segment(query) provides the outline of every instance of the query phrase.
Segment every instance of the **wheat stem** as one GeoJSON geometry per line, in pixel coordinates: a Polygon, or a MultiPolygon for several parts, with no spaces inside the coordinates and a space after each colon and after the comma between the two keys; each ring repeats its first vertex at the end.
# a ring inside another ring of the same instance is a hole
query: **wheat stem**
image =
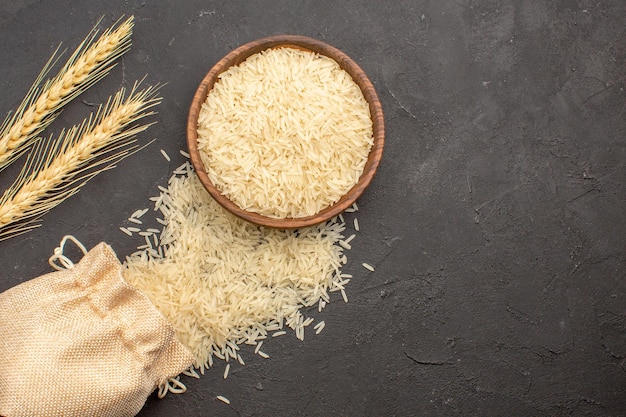
{"type": "Polygon", "coordinates": [[[135,141],[135,135],[147,129],[151,124],[133,125],[137,120],[154,113],[148,109],[157,105],[161,99],[155,95],[159,87],[137,91],[136,83],[127,99],[123,89],[101,106],[95,116],[63,133],[56,139],[49,138],[37,147],[25,168],[30,172],[21,175],[18,179],[0,198],[0,241],[38,226],[38,221],[42,215],[78,191],[86,181],[104,170],[108,169],[131,152],[131,146],[135,141]]]}
{"type": "Polygon", "coordinates": [[[133,25],[132,15],[115,29],[109,28],[96,40],[97,31],[95,27],[74,52],[68,61],[55,77],[49,80],[41,87],[40,85],[49,68],[56,59],[54,54],[48,62],[14,115],[7,119],[0,130],[0,171],[17,159],[36,138],[39,133],[53,121],[61,107],[88,88],[107,74],[113,66],[113,62],[129,48],[133,25]]]}

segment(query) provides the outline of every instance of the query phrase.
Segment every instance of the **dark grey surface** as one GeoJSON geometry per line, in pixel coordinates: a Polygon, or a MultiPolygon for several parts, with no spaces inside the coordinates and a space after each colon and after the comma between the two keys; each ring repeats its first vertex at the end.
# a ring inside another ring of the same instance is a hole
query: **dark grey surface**
{"type": "MultiPolygon", "coordinates": [[[[290,33],[317,37],[345,51],[363,67],[377,87],[386,113],[387,139],[383,163],[371,187],[359,201],[361,231],[349,256],[347,271],[356,275],[348,288],[348,305],[336,298],[318,318],[327,322],[325,331],[300,343],[292,335],[267,342],[268,361],[248,353],[246,366],[233,366],[228,379],[222,380],[223,364],[219,364],[199,381],[186,379],[190,392],[161,400],[151,397],[140,416],[396,416],[423,415],[436,416],[626,416],[626,123],[625,119],[626,7],[624,1],[321,1],[310,2],[112,1],[2,1],[0,5],[0,110],[5,114],[16,107],[58,41],[72,50],[102,14],[104,28],[124,14],[137,17],[132,48],[112,74],[68,107],[48,131],[57,132],[79,120],[109,95],[147,74],[147,83],[166,82],[156,125],[139,138],[143,142],[155,137],[155,143],[91,182],[83,191],[46,216],[41,229],[0,244],[0,291],[48,271],[47,258],[64,234],[74,234],[89,246],[106,240],[123,259],[138,244],[117,229],[134,210],[145,207],[181,160],[177,150],[185,147],[186,112],[197,84],[215,62],[237,45],[269,34],[290,33]],[[169,165],[160,155],[161,147],[175,158],[169,165]],[[377,266],[373,274],[361,268],[362,261],[377,266]],[[214,399],[221,394],[233,401],[230,407],[214,399]]],[[[8,174],[0,174],[0,185],[6,186],[8,174]]]]}

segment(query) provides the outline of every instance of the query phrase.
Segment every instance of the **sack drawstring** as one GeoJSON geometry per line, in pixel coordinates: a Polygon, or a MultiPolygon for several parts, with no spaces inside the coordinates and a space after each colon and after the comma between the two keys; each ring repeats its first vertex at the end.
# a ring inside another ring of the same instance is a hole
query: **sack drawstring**
{"type": "Polygon", "coordinates": [[[58,271],[68,269],[73,269],[75,265],[68,257],[64,255],[65,244],[69,241],[73,242],[83,253],[83,255],[86,255],[88,251],[83,244],[72,235],[67,235],[62,238],[59,247],[54,249],[54,253],[49,259],[49,263],[54,269],[58,271]],[[57,261],[60,262],[61,266],[57,264],[57,261]]]}

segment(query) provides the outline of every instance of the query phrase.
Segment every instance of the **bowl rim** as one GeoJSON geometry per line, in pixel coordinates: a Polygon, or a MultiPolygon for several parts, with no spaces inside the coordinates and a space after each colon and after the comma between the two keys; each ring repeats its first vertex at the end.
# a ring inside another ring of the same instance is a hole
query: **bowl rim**
{"type": "Polygon", "coordinates": [[[203,78],[196,91],[190,106],[187,123],[187,145],[193,167],[205,189],[223,207],[238,217],[260,226],[285,229],[292,229],[311,226],[324,222],[342,213],[358,199],[371,182],[379,166],[384,146],[384,119],[381,102],[372,83],[358,64],[342,51],[320,40],[300,35],[274,35],[249,42],[237,47],[217,62],[203,78]],[[275,218],[244,210],[221,193],[208,176],[198,148],[197,123],[201,107],[219,75],[231,66],[238,65],[249,57],[264,50],[279,47],[290,47],[315,52],[335,60],[343,70],[347,71],[360,88],[368,104],[373,124],[373,144],[363,171],[357,183],[335,203],[310,216],[294,218],[275,218]]]}

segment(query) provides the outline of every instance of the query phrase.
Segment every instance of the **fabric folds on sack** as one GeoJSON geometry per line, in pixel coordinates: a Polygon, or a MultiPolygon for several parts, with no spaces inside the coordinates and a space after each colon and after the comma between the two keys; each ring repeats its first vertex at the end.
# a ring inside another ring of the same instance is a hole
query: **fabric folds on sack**
{"type": "Polygon", "coordinates": [[[148,396],[157,386],[178,375],[192,364],[193,356],[176,338],[174,329],[144,295],[124,281],[121,274],[121,265],[112,249],[104,243],[100,243],[85,255],[81,261],[69,269],[50,273],[21,284],[0,294],[0,416],[8,417],[35,416],[105,416],[117,417],[135,416],[143,406],[148,396]]]}

